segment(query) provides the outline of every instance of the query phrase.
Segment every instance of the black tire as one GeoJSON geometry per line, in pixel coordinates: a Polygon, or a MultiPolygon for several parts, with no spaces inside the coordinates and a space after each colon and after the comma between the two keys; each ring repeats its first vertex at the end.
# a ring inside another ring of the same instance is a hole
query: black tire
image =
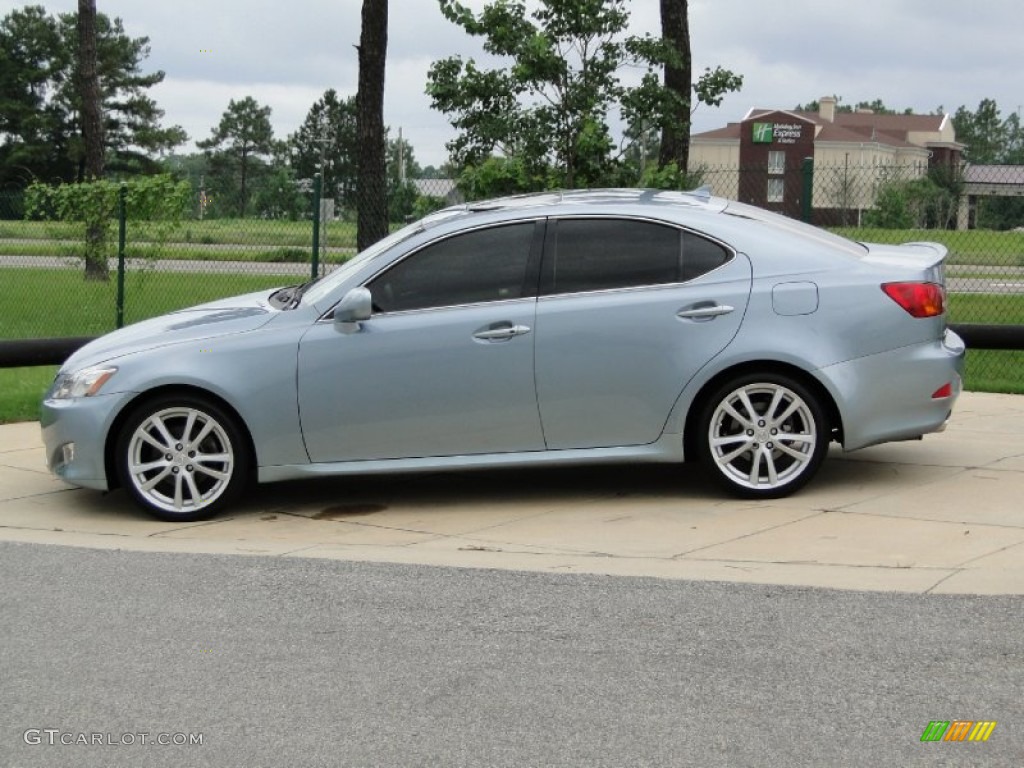
{"type": "Polygon", "coordinates": [[[235,418],[211,401],[200,396],[170,394],[147,401],[134,409],[123,425],[117,438],[115,460],[120,483],[143,509],[162,520],[184,522],[206,519],[235,500],[248,483],[251,465],[248,443],[235,418]]]}
{"type": "Polygon", "coordinates": [[[701,461],[707,466],[717,481],[735,495],[746,498],[777,498],[787,496],[803,486],[816,474],[826,454],[831,435],[825,410],[814,392],[792,377],[775,373],[741,375],[718,388],[706,401],[698,423],[698,448],[701,461]]]}

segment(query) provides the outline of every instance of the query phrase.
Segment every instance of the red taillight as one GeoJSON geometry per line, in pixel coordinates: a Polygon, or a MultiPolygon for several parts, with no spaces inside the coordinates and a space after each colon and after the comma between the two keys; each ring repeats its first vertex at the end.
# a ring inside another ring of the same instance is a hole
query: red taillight
{"type": "Polygon", "coordinates": [[[910,314],[916,318],[925,318],[937,316],[944,313],[944,288],[939,284],[927,282],[903,282],[899,283],[886,283],[881,286],[884,292],[910,314]]]}
{"type": "Polygon", "coordinates": [[[945,399],[951,397],[953,393],[953,387],[951,382],[947,382],[947,383],[934,392],[931,397],[933,399],[945,399]]]}

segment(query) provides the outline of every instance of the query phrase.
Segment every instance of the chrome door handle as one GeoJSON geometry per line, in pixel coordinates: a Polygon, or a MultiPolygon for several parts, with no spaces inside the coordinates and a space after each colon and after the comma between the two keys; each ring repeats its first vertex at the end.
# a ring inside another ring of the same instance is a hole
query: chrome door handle
{"type": "Polygon", "coordinates": [[[530,327],[523,325],[504,325],[506,326],[492,327],[478,331],[473,334],[475,339],[486,341],[501,341],[510,339],[516,336],[522,335],[531,331],[530,327]]]}
{"type": "Polygon", "coordinates": [[[718,305],[698,307],[677,312],[678,317],[684,319],[708,319],[733,312],[735,308],[728,305],[718,305]]]}

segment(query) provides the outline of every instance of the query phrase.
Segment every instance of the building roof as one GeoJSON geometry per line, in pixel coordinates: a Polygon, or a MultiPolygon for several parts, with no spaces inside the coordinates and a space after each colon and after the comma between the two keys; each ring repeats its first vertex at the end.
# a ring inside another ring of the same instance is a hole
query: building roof
{"type": "Polygon", "coordinates": [[[1016,165],[968,165],[964,171],[964,181],[968,183],[983,184],[995,184],[1024,186],[1024,166],[1016,165]]]}
{"type": "Polygon", "coordinates": [[[695,134],[691,138],[712,139],[728,139],[738,141],[741,137],[741,128],[739,123],[730,122],[725,127],[695,134]]]}
{"type": "Polygon", "coordinates": [[[880,144],[902,148],[921,148],[920,145],[912,144],[906,140],[906,133],[902,136],[896,135],[868,126],[846,126],[822,122],[820,131],[816,137],[816,141],[831,141],[853,143],[873,142],[880,144]]]}
{"type": "MultiPolygon", "coordinates": [[[[751,108],[745,117],[745,121],[773,114],[781,114],[811,122],[817,126],[815,140],[854,143],[872,142],[898,148],[913,148],[922,146],[908,141],[909,133],[940,133],[949,115],[880,114],[868,111],[848,112],[835,111],[833,120],[829,121],[816,111],[751,108]]],[[[692,138],[704,140],[741,140],[741,123],[729,123],[725,127],[696,134],[692,138]]]]}

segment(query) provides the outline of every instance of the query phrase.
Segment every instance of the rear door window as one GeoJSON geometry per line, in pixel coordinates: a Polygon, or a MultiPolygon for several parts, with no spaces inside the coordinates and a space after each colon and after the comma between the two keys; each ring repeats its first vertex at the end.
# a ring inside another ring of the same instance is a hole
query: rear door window
{"type": "Polygon", "coordinates": [[[635,219],[581,218],[556,220],[549,227],[542,286],[542,293],[549,295],[649,286],[686,282],[722,265],[730,258],[730,253],[723,246],[684,230],[660,223],[635,219]]]}

